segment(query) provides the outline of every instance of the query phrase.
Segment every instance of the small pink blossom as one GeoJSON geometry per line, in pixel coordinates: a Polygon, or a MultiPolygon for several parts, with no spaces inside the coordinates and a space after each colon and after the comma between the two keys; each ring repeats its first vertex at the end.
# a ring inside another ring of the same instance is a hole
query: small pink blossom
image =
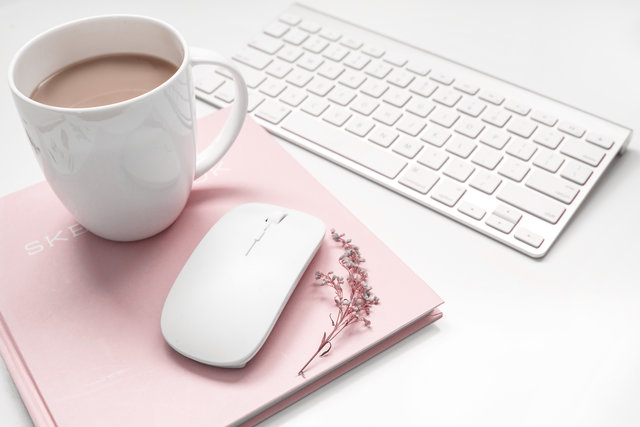
{"type": "Polygon", "coordinates": [[[360,265],[366,261],[361,255],[359,248],[351,243],[351,239],[344,239],[345,234],[338,234],[331,228],[331,235],[333,240],[341,244],[345,252],[339,257],[339,263],[347,272],[346,280],[350,293],[347,299],[344,294],[343,287],[345,278],[335,275],[332,270],[325,274],[317,270],[315,277],[319,286],[327,286],[333,288],[335,294],[334,301],[338,309],[335,320],[329,315],[333,328],[329,334],[324,333],[319,347],[307,363],[303,366],[298,375],[304,376],[304,371],[311,362],[318,356],[323,357],[332,349],[332,340],[343,330],[348,326],[361,321],[365,327],[369,327],[371,322],[367,317],[371,312],[371,307],[380,303],[379,298],[373,294],[372,289],[368,282],[368,272],[360,265]]]}

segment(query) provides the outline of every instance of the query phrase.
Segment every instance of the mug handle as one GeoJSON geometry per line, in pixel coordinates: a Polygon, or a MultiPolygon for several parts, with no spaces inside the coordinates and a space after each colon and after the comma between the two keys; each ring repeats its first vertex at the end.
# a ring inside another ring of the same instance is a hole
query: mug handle
{"type": "Polygon", "coordinates": [[[239,133],[241,129],[247,114],[248,100],[248,93],[246,84],[239,70],[231,61],[216,53],[205,49],[189,47],[189,56],[191,66],[202,65],[213,65],[225,68],[231,72],[235,86],[235,100],[232,107],[230,115],[227,120],[220,133],[212,143],[201,153],[197,156],[194,179],[198,178],[212,168],[229,149],[239,133]]]}

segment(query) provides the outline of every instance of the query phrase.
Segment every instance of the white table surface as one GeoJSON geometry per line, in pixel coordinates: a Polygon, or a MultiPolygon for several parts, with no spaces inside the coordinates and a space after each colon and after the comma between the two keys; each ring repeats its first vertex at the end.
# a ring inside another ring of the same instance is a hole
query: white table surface
{"type": "MultiPolygon", "coordinates": [[[[638,267],[640,228],[640,142],[632,140],[629,152],[619,158],[546,257],[538,262],[285,142],[288,150],[445,299],[444,318],[268,420],[266,425],[387,425],[399,423],[445,426],[471,425],[484,426],[640,426],[640,271],[638,267]]],[[[640,131],[640,3],[632,1],[472,1],[355,1],[325,0],[316,7],[540,92],[640,131]]],[[[0,2],[0,74],[4,74],[15,51],[32,36],[58,23],[93,14],[122,12],[146,14],[165,20],[177,27],[191,44],[210,48],[229,56],[260,28],[288,7],[290,0],[254,1],[135,1],[131,0],[47,2],[7,0],[0,2]]],[[[6,83],[0,84],[0,197],[43,179],[14,108],[6,83]]],[[[0,426],[27,426],[32,424],[4,364],[0,364],[0,426]]],[[[203,114],[211,109],[201,104],[203,114]]]]}

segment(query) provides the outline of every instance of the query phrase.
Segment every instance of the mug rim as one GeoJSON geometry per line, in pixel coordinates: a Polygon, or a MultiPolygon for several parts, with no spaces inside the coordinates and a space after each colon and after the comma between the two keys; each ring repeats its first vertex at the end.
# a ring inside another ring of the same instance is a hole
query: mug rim
{"type": "Polygon", "coordinates": [[[104,111],[116,108],[120,108],[141,100],[163,90],[174,81],[187,65],[189,59],[188,50],[188,46],[184,38],[174,27],[162,20],[147,16],[132,14],[106,14],[81,18],[58,25],[42,32],[32,38],[19,49],[14,56],[10,64],[8,72],[9,85],[12,93],[23,101],[33,106],[63,113],[78,113],[104,111]],[[144,93],[128,99],[114,103],[90,107],[61,107],[43,103],[34,100],[25,94],[17,88],[14,79],[14,73],[17,63],[27,50],[40,41],[63,29],[91,21],[96,21],[116,18],[130,18],[155,23],[169,32],[179,41],[183,49],[183,56],[182,61],[177,69],[169,78],[159,85],[152,89],[144,93]]]}

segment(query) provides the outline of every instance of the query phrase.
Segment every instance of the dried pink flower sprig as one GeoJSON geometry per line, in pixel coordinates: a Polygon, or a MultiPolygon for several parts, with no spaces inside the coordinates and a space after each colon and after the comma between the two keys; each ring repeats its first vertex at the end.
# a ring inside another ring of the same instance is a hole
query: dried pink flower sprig
{"type": "Polygon", "coordinates": [[[346,279],[336,275],[331,271],[324,273],[317,271],[315,277],[319,286],[328,286],[334,289],[335,293],[334,301],[338,309],[335,322],[329,314],[333,328],[329,334],[324,333],[320,344],[317,350],[305,365],[301,369],[298,374],[304,376],[304,371],[307,367],[318,355],[324,356],[332,349],[332,340],[343,330],[348,326],[361,321],[367,328],[371,323],[368,317],[371,312],[371,306],[380,304],[379,298],[373,294],[372,289],[368,282],[368,271],[360,265],[367,261],[362,257],[359,248],[351,243],[351,239],[344,239],[345,233],[339,234],[331,228],[331,236],[333,240],[341,244],[345,251],[339,258],[339,263],[347,272],[346,281],[350,290],[349,299],[345,298],[343,287],[346,279]]]}

